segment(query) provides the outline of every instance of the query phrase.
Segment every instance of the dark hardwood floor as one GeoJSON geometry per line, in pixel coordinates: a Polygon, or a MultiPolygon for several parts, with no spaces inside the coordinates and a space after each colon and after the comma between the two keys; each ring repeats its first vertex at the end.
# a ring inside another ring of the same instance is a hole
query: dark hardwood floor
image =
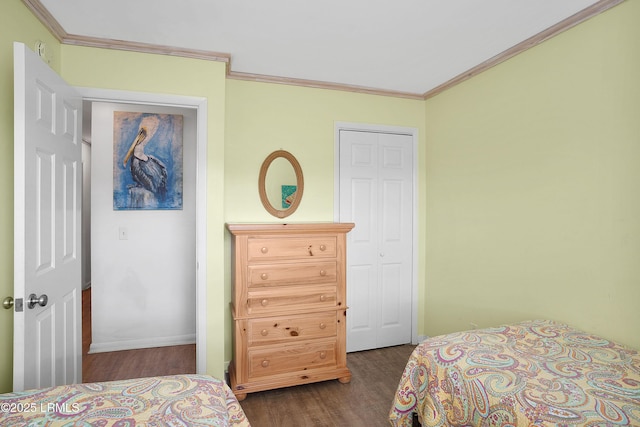
{"type": "MultiPolygon", "coordinates": [[[[240,403],[253,427],[330,427],[389,426],[387,418],[401,374],[414,346],[404,345],[347,354],[347,362],[352,374],[351,383],[343,384],[336,380],[248,394],[247,398],[240,403]]],[[[83,382],[95,382],[164,375],[195,373],[195,345],[143,349],[91,354],[87,354],[91,338],[90,315],[90,291],[83,291],[83,382]]]]}
{"type": "Polygon", "coordinates": [[[83,382],[96,382],[166,375],[196,373],[195,345],[187,345],[166,347],[148,348],[144,349],[88,354],[89,346],[91,342],[91,289],[83,290],[83,361],[83,382]]]}
{"type": "Polygon", "coordinates": [[[250,422],[253,427],[314,427],[345,426],[360,427],[390,426],[387,417],[392,404],[396,389],[406,363],[414,347],[412,344],[347,354],[348,366],[352,373],[352,381],[347,384],[341,384],[337,380],[248,394],[247,398],[240,403],[250,422]]]}

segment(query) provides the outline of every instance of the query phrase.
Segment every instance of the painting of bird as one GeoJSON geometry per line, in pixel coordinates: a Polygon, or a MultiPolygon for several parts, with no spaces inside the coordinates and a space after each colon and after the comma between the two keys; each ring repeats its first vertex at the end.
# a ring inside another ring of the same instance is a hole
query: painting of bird
{"type": "Polygon", "coordinates": [[[159,120],[157,116],[148,116],[143,118],[139,126],[139,130],[124,158],[123,165],[125,168],[130,158],[131,158],[130,168],[131,176],[137,185],[153,193],[157,197],[162,201],[166,196],[167,186],[167,171],[165,166],[162,161],[151,155],[145,154],[145,147],[153,137],[159,125],[159,120]]]}
{"type": "MultiPolygon", "coordinates": [[[[176,118],[181,116],[155,114],[124,113],[120,115],[119,131],[119,145],[117,152],[127,151],[121,158],[122,170],[118,166],[119,178],[114,180],[114,207],[121,209],[176,209],[176,185],[172,185],[172,177],[178,173],[181,177],[181,170],[175,171],[176,167],[182,167],[174,161],[176,151],[174,145],[182,141],[175,141],[176,118]],[[116,183],[118,186],[119,196],[116,195],[116,183]],[[173,166],[173,171],[168,165],[173,166]]],[[[177,194],[180,199],[178,205],[181,206],[181,187],[177,194]]],[[[181,119],[178,124],[181,132],[181,119]]]]}

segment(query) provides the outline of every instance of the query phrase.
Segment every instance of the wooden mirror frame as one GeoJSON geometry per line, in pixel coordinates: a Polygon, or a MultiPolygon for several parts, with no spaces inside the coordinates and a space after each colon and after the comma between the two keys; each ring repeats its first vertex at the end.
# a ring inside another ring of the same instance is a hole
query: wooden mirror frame
{"type": "Polygon", "coordinates": [[[279,218],[284,218],[294,213],[298,207],[302,198],[304,187],[304,181],[301,167],[296,158],[289,152],[282,150],[277,150],[272,153],[266,158],[262,164],[259,175],[259,193],[261,201],[265,209],[272,215],[279,218]],[[284,158],[290,163],[294,170],[296,177],[296,198],[289,208],[285,209],[276,209],[267,198],[265,182],[267,173],[270,165],[276,158],[284,158]]]}

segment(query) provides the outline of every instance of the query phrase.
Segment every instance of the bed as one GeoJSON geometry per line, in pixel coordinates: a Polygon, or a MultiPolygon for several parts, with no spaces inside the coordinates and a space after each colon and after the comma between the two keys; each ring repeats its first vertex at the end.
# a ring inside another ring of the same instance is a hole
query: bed
{"type": "Polygon", "coordinates": [[[412,426],[415,419],[423,426],[580,426],[591,427],[640,426],[640,352],[599,337],[581,332],[566,325],[549,321],[529,321],[516,324],[451,334],[428,339],[415,348],[407,363],[399,383],[389,416],[391,426],[412,426]]]}
{"type": "Polygon", "coordinates": [[[241,407],[228,386],[222,381],[206,375],[176,375],[170,376],[59,386],[0,395],[0,425],[23,426],[219,426],[249,427],[249,423],[241,407]]]}

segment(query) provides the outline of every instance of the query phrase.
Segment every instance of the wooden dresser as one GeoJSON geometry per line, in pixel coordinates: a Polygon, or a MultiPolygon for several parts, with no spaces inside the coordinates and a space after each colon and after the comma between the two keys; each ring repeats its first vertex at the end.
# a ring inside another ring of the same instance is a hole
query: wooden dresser
{"type": "Polygon", "coordinates": [[[231,388],[239,400],[245,399],[247,393],[332,379],[347,383],[352,376],[346,365],[346,235],[355,225],[351,223],[295,223],[291,224],[226,224],[232,236],[233,271],[232,284],[232,313],[234,321],[234,354],[229,369],[231,388]]]}

